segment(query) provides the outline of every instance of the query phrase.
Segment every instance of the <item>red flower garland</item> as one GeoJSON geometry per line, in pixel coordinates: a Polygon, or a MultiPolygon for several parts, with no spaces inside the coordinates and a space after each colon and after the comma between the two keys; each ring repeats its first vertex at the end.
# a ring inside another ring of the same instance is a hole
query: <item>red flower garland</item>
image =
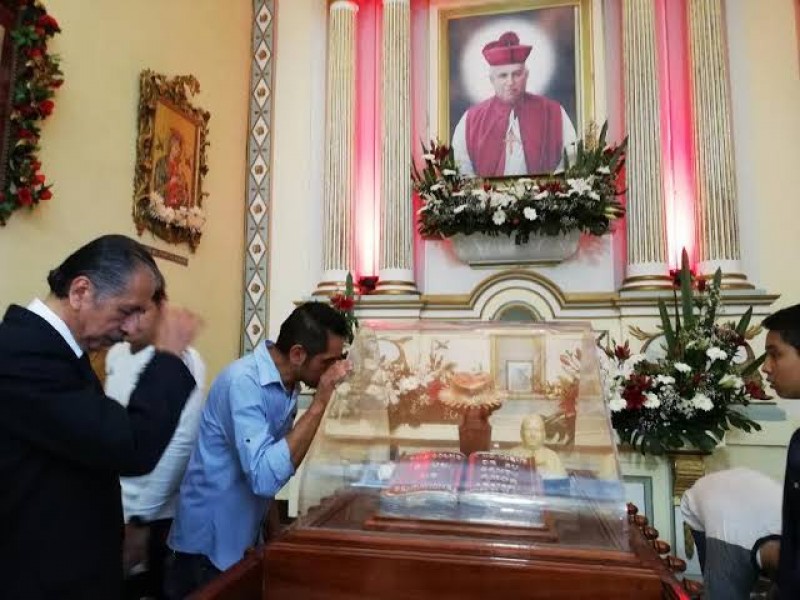
{"type": "Polygon", "coordinates": [[[0,225],[4,225],[11,214],[19,208],[32,206],[52,198],[51,185],[45,184],[45,176],[40,172],[41,164],[37,157],[39,149],[40,122],[52,114],[55,105],[52,99],[56,91],[63,83],[63,74],[60,69],[58,57],[48,54],[47,41],[61,31],[57,22],[38,0],[20,0],[18,22],[11,34],[16,53],[16,71],[13,75],[12,103],[9,119],[9,142],[5,188],[0,193],[0,225]]]}

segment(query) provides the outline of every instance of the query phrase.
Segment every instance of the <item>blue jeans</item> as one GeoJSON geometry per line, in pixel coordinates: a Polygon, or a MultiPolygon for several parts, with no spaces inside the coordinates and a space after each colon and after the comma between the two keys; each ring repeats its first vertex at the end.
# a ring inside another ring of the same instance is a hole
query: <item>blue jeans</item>
{"type": "Polygon", "coordinates": [[[221,573],[205,555],[193,554],[172,551],[167,559],[167,564],[165,580],[165,592],[168,600],[184,600],[188,595],[206,585],[221,573]]]}

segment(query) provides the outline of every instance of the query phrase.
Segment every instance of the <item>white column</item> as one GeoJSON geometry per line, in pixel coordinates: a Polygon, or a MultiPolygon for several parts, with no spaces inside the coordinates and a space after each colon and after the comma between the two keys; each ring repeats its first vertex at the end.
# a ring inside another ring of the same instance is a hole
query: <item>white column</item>
{"type": "Polygon", "coordinates": [[[355,2],[348,0],[336,0],[329,6],[327,89],[326,100],[326,144],[323,207],[323,276],[314,293],[319,296],[344,288],[347,273],[352,270],[353,258],[353,233],[352,229],[354,189],[356,70],[356,18],[358,7],[355,2]]]}
{"type": "Polygon", "coordinates": [[[655,7],[653,0],[624,0],[623,14],[624,93],[626,126],[628,131],[627,182],[627,266],[623,290],[663,288],[669,286],[665,218],[665,203],[662,172],[659,89],[658,82],[655,7]]]}
{"type": "Polygon", "coordinates": [[[700,272],[709,274],[722,267],[724,286],[751,288],[742,272],[736,187],[732,141],[731,111],[729,91],[729,69],[726,52],[721,0],[689,0],[688,15],[692,72],[692,96],[694,120],[695,167],[697,193],[695,202],[696,241],[700,272]]]}
{"type": "Polygon", "coordinates": [[[410,173],[411,169],[411,137],[412,127],[411,94],[411,20],[409,0],[383,0],[382,76],[382,146],[381,225],[378,294],[418,294],[414,279],[413,260],[414,222],[410,173]]]}

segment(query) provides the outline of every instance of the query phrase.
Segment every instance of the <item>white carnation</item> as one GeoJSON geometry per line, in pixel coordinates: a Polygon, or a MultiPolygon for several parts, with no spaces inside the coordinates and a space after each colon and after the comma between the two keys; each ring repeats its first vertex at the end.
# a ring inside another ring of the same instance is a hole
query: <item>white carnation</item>
{"type": "Polygon", "coordinates": [[[674,385],[675,381],[674,377],[669,376],[665,375],[658,375],[655,379],[656,383],[660,384],[665,386],[674,385]]]}
{"type": "Polygon", "coordinates": [[[681,362],[675,362],[674,365],[675,370],[684,374],[689,373],[692,371],[691,367],[685,363],[681,362]]]}
{"type": "Polygon", "coordinates": [[[706,350],[706,355],[712,362],[718,360],[724,360],[728,357],[727,353],[723,350],[717,347],[712,347],[706,350]]]}
{"type": "Polygon", "coordinates": [[[526,207],[523,211],[524,217],[528,220],[533,221],[538,217],[537,212],[534,208],[530,207],[526,207]]]}
{"type": "Polygon", "coordinates": [[[644,394],[647,400],[643,403],[645,408],[657,408],[662,404],[657,394],[651,392],[647,392],[644,394]]]}
{"type": "Polygon", "coordinates": [[[503,224],[506,220],[506,213],[501,209],[497,209],[494,213],[492,217],[493,222],[498,226],[503,224]]]}
{"type": "Polygon", "coordinates": [[[626,401],[618,394],[615,394],[609,402],[609,407],[612,412],[618,412],[625,409],[627,405],[626,401]]]}
{"type": "Polygon", "coordinates": [[[725,374],[719,381],[718,385],[722,388],[740,390],[744,385],[744,380],[740,377],[736,375],[732,374],[725,374]]]}
{"type": "Polygon", "coordinates": [[[407,392],[412,391],[416,389],[420,386],[419,381],[414,377],[409,376],[401,379],[398,383],[399,390],[403,392],[407,392]]]}
{"type": "Polygon", "coordinates": [[[693,406],[699,410],[708,411],[712,409],[714,405],[711,399],[706,395],[701,393],[697,393],[691,400],[693,406]]]}
{"type": "Polygon", "coordinates": [[[570,193],[584,194],[591,191],[591,185],[587,179],[579,178],[574,179],[568,179],[567,182],[570,188],[570,193]]]}

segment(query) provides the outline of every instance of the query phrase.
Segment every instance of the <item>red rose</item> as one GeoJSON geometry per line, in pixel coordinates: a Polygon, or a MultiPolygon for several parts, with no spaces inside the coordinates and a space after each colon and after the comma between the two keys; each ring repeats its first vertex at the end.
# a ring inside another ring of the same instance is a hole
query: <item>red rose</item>
{"type": "Polygon", "coordinates": [[[702,293],[706,291],[707,287],[707,280],[703,278],[700,278],[697,282],[697,290],[702,293]]]}
{"type": "Polygon", "coordinates": [[[33,161],[31,164],[31,168],[34,172],[38,171],[41,167],[41,163],[38,161],[33,161]]]}
{"type": "Polygon", "coordinates": [[[751,380],[746,382],[745,386],[745,390],[748,395],[755,399],[762,400],[766,400],[770,398],[765,392],[760,384],[757,381],[751,380]]]}
{"type": "Polygon", "coordinates": [[[53,88],[59,88],[65,82],[62,80],[60,80],[56,79],[58,80],[53,80],[50,85],[53,88]]]}
{"type": "Polygon", "coordinates": [[[30,48],[27,52],[28,57],[32,59],[40,58],[42,55],[42,51],[39,47],[30,48]]]}
{"type": "Polygon", "coordinates": [[[39,103],[38,107],[40,112],[44,116],[49,116],[52,112],[54,108],[54,102],[50,100],[46,100],[39,103]]]}
{"type": "Polygon", "coordinates": [[[45,35],[45,29],[41,27],[35,27],[34,30],[35,34],[39,37],[41,37],[45,35]]]}
{"type": "Polygon", "coordinates": [[[36,173],[33,177],[33,182],[40,185],[44,183],[45,179],[44,175],[40,173],[36,173]]]}
{"type": "Polygon", "coordinates": [[[617,345],[614,350],[614,355],[617,359],[622,360],[626,360],[631,357],[631,353],[629,344],[630,343],[626,341],[624,345],[617,345]]]}
{"type": "Polygon", "coordinates": [[[40,192],[39,196],[39,200],[48,200],[52,198],[52,192],[48,189],[44,189],[40,192]]]}
{"type": "Polygon", "coordinates": [[[17,194],[18,202],[19,206],[31,206],[33,199],[30,189],[26,188],[19,189],[17,194]]]}
{"type": "Polygon", "coordinates": [[[338,310],[342,312],[348,312],[352,310],[355,305],[355,301],[353,298],[345,296],[341,294],[337,294],[332,296],[330,300],[331,305],[338,310]]]}
{"type": "Polygon", "coordinates": [[[650,389],[650,378],[641,374],[632,374],[621,395],[626,401],[628,409],[640,409],[646,400],[644,393],[650,389]]]}
{"type": "Polygon", "coordinates": [[[444,384],[439,380],[437,379],[430,382],[427,387],[427,393],[429,398],[432,403],[438,402],[440,391],[444,388],[444,384]]]}
{"type": "Polygon", "coordinates": [[[33,139],[37,136],[36,135],[35,133],[29,130],[23,128],[18,130],[17,134],[20,139],[33,139]]]}
{"type": "Polygon", "coordinates": [[[37,25],[49,31],[54,33],[60,31],[60,27],[57,21],[51,16],[47,14],[43,14],[37,21],[37,25]]]}

